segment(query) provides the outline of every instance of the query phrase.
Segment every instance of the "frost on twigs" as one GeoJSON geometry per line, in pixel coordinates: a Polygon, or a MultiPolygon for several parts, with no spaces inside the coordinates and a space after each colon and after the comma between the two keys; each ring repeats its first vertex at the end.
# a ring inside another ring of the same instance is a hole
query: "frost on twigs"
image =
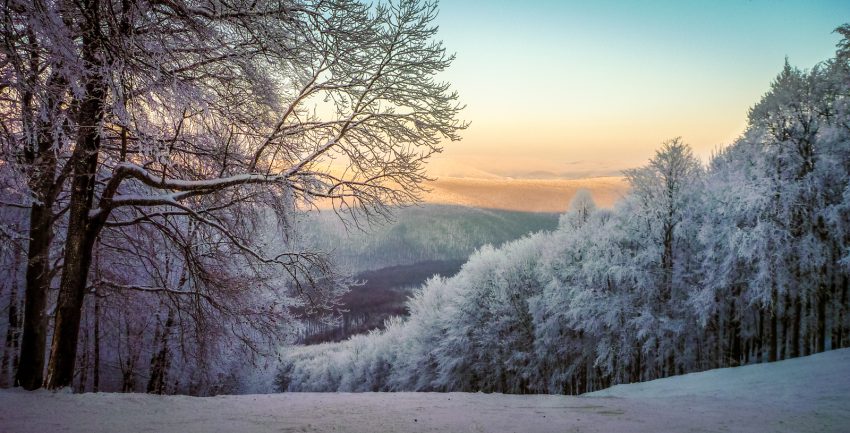
{"type": "MultiPolygon", "coordinates": [[[[40,273],[56,277],[59,290],[47,382],[51,388],[70,384],[76,359],[79,326],[89,329],[89,310],[123,331],[110,340],[127,389],[136,389],[142,357],[160,370],[167,360],[185,363],[194,357],[219,363],[197,368],[172,389],[190,392],[209,392],[216,376],[229,374],[225,354],[240,348],[257,354],[290,337],[296,324],[290,307],[332,315],[347,284],[325,252],[307,250],[292,230],[300,212],[328,205],[357,224],[388,216],[393,207],[417,202],[425,178],[424,165],[445,140],[457,140],[463,128],[457,94],[435,77],[453,61],[436,37],[436,5],[413,0],[370,4],[350,0],[188,1],[148,1],[36,2],[12,0],[4,9],[2,83],[3,162],[25,179],[34,201],[48,209],[33,226],[45,225],[54,236],[39,241],[53,271],[40,273]]],[[[38,285],[43,300],[52,281],[46,276],[38,285]]]]}

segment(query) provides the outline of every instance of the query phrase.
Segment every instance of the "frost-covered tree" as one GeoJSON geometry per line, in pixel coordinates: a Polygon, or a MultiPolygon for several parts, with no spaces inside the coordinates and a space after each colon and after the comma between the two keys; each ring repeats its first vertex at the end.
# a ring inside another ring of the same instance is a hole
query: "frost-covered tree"
{"type": "Polygon", "coordinates": [[[580,226],[586,223],[597,208],[595,203],[589,190],[585,189],[579,189],[571,200],[568,212],[562,215],[559,222],[561,226],[568,224],[576,226],[580,226]]]}
{"type": "MultiPolygon", "coordinates": [[[[4,61],[4,138],[23,171],[30,170],[50,185],[48,193],[64,190],[67,209],[61,209],[66,227],[47,383],[52,388],[69,385],[73,376],[84,299],[96,286],[121,291],[131,290],[191,299],[219,312],[236,284],[253,285],[244,269],[267,278],[276,272],[316,309],[331,307],[340,290],[323,255],[294,249],[292,243],[263,243],[256,235],[271,211],[283,227],[294,210],[325,200],[359,218],[386,214],[390,206],[417,201],[425,160],[438,149],[441,139],[459,139],[457,95],[434,77],[453,60],[434,38],[436,5],[409,0],[368,5],[354,1],[120,2],[94,0],[79,3],[59,1],[13,2],[4,9],[4,37],[10,61],[4,61]],[[153,248],[177,251],[176,273],[121,282],[93,278],[93,255],[103,240],[131,237],[137,224],[158,233],[163,242],[153,248]],[[215,262],[231,256],[231,268],[215,262]],[[20,150],[41,152],[31,156],[20,150]]],[[[30,186],[36,205],[45,207],[52,225],[54,212],[44,192],[30,186]]],[[[26,301],[32,319],[45,309],[34,296],[26,301]]],[[[37,349],[44,334],[24,333],[37,349]]],[[[37,387],[40,381],[33,372],[28,387],[37,387]]],[[[38,358],[26,365],[40,371],[38,358]]],[[[38,286],[43,294],[50,280],[38,286]]]]}
{"type": "MultiPolygon", "coordinates": [[[[692,237],[687,234],[692,217],[696,212],[696,199],[702,168],[688,146],[678,138],[664,143],[645,167],[626,171],[626,177],[632,187],[631,193],[620,204],[609,230],[618,237],[607,242],[618,242],[619,262],[611,263],[621,274],[603,269],[595,279],[604,278],[607,282],[606,292],[617,294],[610,302],[621,302],[629,313],[619,319],[624,322],[620,327],[629,328],[627,341],[623,340],[614,345],[612,340],[604,343],[619,352],[619,362],[630,366],[632,381],[676,373],[681,356],[689,353],[686,346],[689,318],[685,312],[694,270],[689,261],[694,249],[692,237]]],[[[612,365],[615,358],[608,358],[612,365]]]]}
{"type": "MultiPolygon", "coordinates": [[[[0,105],[0,148],[4,175],[17,178],[14,199],[3,203],[8,207],[16,207],[28,211],[26,233],[25,292],[20,294],[26,299],[23,318],[20,368],[17,372],[15,383],[29,389],[41,386],[47,331],[47,315],[48,292],[55,270],[55,260],[53,239],[57,222],[63,185],[69,174],[68,158],[72,141],[72,115],[76,108],[72,103],[72,84],[79,84],[68,77],[74,73],[74,64],[67,59],[62,35],[44,33],[61,19],[57,14],[28,14],[29,9],[45,6],[39,2],[12,2],[3,8],[2,57],[0,92],[3,96],[0,105]]],[[[9,273],[10,279],[17,271],[9,273]]]]}
{"type": "MultiPolygon", "coordinates": [[[[0,338],[3,338],[3,345],[0,351],[0,387],[7,387],[14,384],[14,377],[20,363],[20,345],[22,330],[24,288],[23,286],[26,258],[26,245],[27,209],[13,205],[4,205],[0,210],[0,242],[3,246],[0,256],[0,301],[0,338]]],[[[16,179],[8,175],[9,166],[0,165],[0,203],[16,204],[20,202],[21,196],[16,179]]]]}
{"type": "MultiPolygon", "coordinates": [[[[701,170],[700,164],[688,146],[682,142],[679,137],[664,143],[646,167],[626,171],[626,177],[632,189],[630,197],[634,204],[632,210],[635,216],[649,232],[645,236],[661,251],[658,260],[657,302],[652,304],[661,305],[672,299],[674,288],[674,269],[676,264],[677,228],[686,215],[690,189],[696,182],[701,170]]],[[[634,229],[640,230],[641,226],[634,229]]]]}

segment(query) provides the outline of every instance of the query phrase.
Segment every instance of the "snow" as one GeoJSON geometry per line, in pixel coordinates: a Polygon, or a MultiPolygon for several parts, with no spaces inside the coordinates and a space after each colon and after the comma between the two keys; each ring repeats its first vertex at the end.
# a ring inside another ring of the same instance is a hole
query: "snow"
{"type": "Polygon", "coordinates": [[[74,394],[10,390],[0,391],[0,431],[9,433],[57,431],[78,432],[358,432],[631,432],[684,431],[705,432],[845,432],[850,430],[850,348],[776,363],[715,370],[637,384],[619,386],[578,397],[539,395],[532,396],[456,393],[299,393],[210,397],[158,396],[139,394],[74,394]]]}

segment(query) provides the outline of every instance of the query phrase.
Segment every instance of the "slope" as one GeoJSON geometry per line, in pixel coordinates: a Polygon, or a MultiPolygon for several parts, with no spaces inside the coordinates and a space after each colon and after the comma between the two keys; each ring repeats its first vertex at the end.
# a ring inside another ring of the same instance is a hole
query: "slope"
{"type": "Polygon", "coordinates": [[[845,432],[850,424],[850,348],[776,363],[710,371],[638,384],[621,386],[579,397],[538,395],[530,396],[491,394],[434,393],[298,394],[225,396],[203,398],[130,394],[72,394],[10,390],[0,391],[0,431],[12,433],[54,431],[83,432],[331,432],[545,432],[552,431],[581,432],[685,432],[845,432]]]}

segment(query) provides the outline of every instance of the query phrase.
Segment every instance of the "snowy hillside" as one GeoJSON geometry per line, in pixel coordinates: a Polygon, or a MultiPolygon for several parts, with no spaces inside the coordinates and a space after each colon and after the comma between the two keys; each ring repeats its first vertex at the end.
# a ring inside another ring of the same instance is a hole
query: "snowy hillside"
{"type": "MultiPolygon", "coordinates": [[[[713,370],[640,383],[614,386],[600,391],[584,394],[584,396],[635,398],[662,398],[695,396],[707,398],[730,398],[747,400],[755,393],[763,395],[773,401],[785,400],[790,404],[804,405],[808,403],[813,407],[832,401],[837,402],[833,397],[850,396],[850,349],[842,349],[784,361],[713,370]]],[[[850,398],[843,401],[845,409],[850,409],[850,398]]]]}
{"type": "Polygon", "coordinates": [[[698,431],[769,432],[846,432],[850,427],[850,348],[776,363],[724,369],[617,387],[580,397],[534,395],[406,393],[322,394],[299,393],[210,397],[159,396],[136,394],[53,394],[45,391],[29,392],[14,390],[0,390],[0,431],[9,433],[58,431],[79,432],[327,432],[335,431],[354,432],[616,432],[698,431]]]}

